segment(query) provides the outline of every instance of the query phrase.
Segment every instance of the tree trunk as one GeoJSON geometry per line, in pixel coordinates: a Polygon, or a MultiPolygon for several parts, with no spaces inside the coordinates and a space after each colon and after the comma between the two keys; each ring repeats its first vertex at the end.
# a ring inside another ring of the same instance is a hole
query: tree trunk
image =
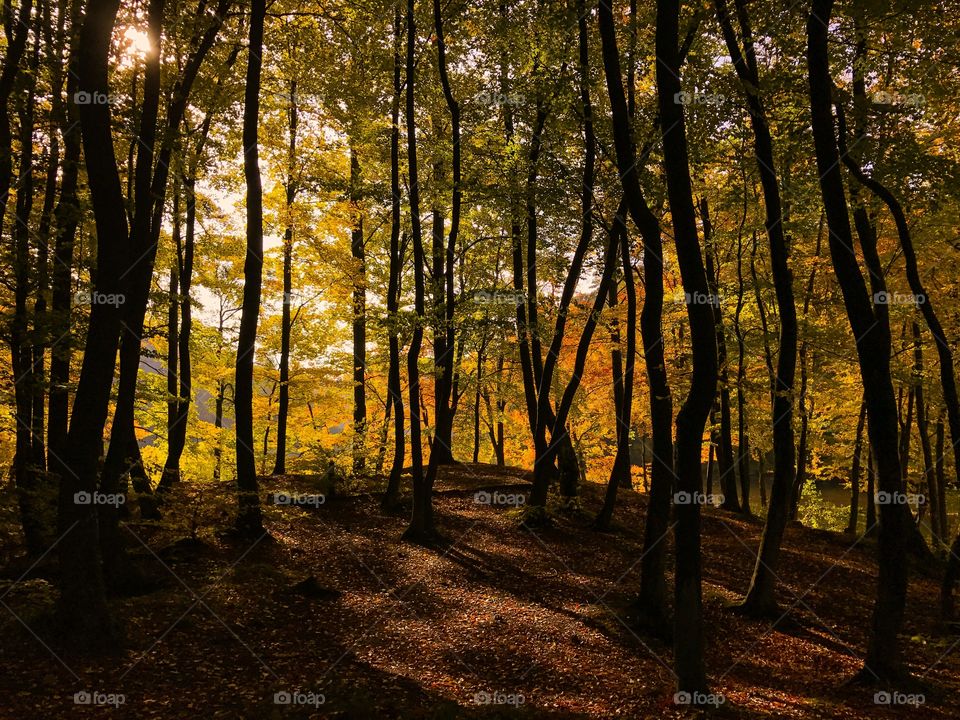
{"type": "MultiPolygon", "coordinates": [[[[879,490],[894,495],[902,488],[896,418],[896,404],[890,372],[890,336],[887,314],[877,304],[873,308],[855,255],[849,251],[853,243],[843,182],[839,167],[841,156],[833,126],[832,107],[833,84],[831,80],[827,37],[834,0],[813,0],[807,25],[808,45],[808,66],[812,123],[820,185],[830,234],[829,244],[834,271],[841,289],[847,314],[856,343],[859,364],[867,403],[868,433],[876,462],[879,490]]],[[[905,515],[896,504],[885,503],[880,506],[879,569],[878,591],[866,660],[860,678],[866,681],[900,681],[906,675],[898,639],[906,597],[907,575],[904,539],[907,531],[905,515]]]]}
{"type": "MultiPolygon", "coordinates": [[[[289,85],[287,176],[285,186],[285,212],[286,224],[283,241],[283,300],[281,322],[281,349],[279,369],[279,393],[278,400],[276,454],[272,475],[283,475],[286,471],[285,463],[287,452],[287,428],[289,405],[291,330],[292,323],[291,310],[293,290],[292,277],[294,229],[293,208],[298,188],[296,179],[298,115],[297,96],[297,83],[292,79],[289,85]]],[[[354,157],[351,150],[351,181],[353,178],[353,169],[354,157]]]]}
{"type": "MultiPolygon", "coordinates": [[[[98,490],[99,463],[121,328],[121,306],[116,303],[92,303],[82,365],[69,428],[62,455],[55,455],[54,469],[60,476],[60,532],[68,536],[60,544],[60,595],[57,610],[65,643],[89,651],[97,649],[111,650],[119,645],[119,631],[107,604],[101,560],[96,505],[89,501],[98,490]]],[[[121,279],[129,268],[130,252],[127,222],[111,132],[110,105],[101,103],[78,104],[88,179],[97,233],[97,269],[93,297],[121,297],[124,289],[121,279]]],[[[112,34],[119,4],[116,0],[89,0],[78,44],[77,69],[77,92],[92,97],[109,96],[108,63],[112,34]]]]}
{"type": "Polygon", "coordinates": [[[394,16],[393,96],[391,106],[391,128],[390,145],[391,167],[391,219],[389,276],[387,298],[389,360],[388,371],[388,394],[394,408],[394,449],[391,471],[381,505],[386,510],[392,510],[399,501],[401,476],[405,457],[404,407],[402,393],[400,369],[399,318],[398,314],[399,306],[400,282],[403,264],[403,252],[400,240],[401,228],[401,203],[399,173],[399,150],[400,136],[399,115],[401,88],[401,51],[402,37],[400,4],[396,3],[394,16]]]}
{"type": "Polygon", "coordinates": [[[435,536],[433,515],[431,479],[424,474],[421,441],[421,411],[419,361],[425,315],[424,253],[420,213],[420,195],[416,139],[415,94],[415,58],[416,36],[414,0],[407,1],[406,80],[406,98],[405,113],[407,132],[409,203],[413,248],[415,283],[415,308],[416,318],[407,358],[410,416],[410,436],[413,482],[413,510],[410,524],[403,537],[417,543],[431,542],[435,536]]]}
{"type": "MultiPolygon", "coordinates": [[[[690,177],[683,106],[674,100],[682,90],[678,52],[680,0],[658,0],[656,18],[656,79],[663,140],[664,165],[678,262],[684,292],[689,298],[707,297],[709,290],[700,247],[690,177]]],[[[678,692],[707,693],[707,682],[704,668],[700,536],[700,505],[696,502],[675,504],[675,546],[676,552],[675,585],[674,663],[678,692]]],[[[687,303],[687,311],[690,325],[693,367],[689,392],[676,418],[676,462],[677,490],[692,500],[700,492],[703,432],[717,384],[718,364],[713,313],[707,304],[687,303]]]]}
{"type": "Polygon", "coordinates": [[[923,505],[928,509],[932,543],[935,547],[939,547],[946,539],[939,526],[940,513],[939,508],[939,495],[929,434],[928,421],[923,386],[923,357],[919,324],[914,320],[912,327],[914,346],[914,391],[917,429],[920,441],[923,461],[925,483],[927,490],[927,496],[923,505]]]}
{"type": "Polygon", "coordinates": [[[703,196],[699,203],[699,208],[704,238],[704,252],[709,295],[705,298],[692,298],[689,302],[707,301],[713,315],[717,348],[719,380],[717,396],[714,407],[719,411],[720,425],[715,430],[715,437],[720,485],[723,497],[721,508],[733,512],[741,512],[742,508],[738,498],[737,478],[732,445],[732,432],[726,339],[719,293],[719,265],[715,249],[707,199],[703,196]]]}
{"type": "Polygon", "coordinates": [[[243,119],[244,173],[246,188],[246,248],[241,316],[236,355],[234,393],[238,503],[238,511],[235,526],[239,535],[258,536],[264,533],[255,461],[253,429],[254,356],[261,297],[263,265],[262,190],[259,163],[258,134],[260,117],[259,108],[264,22],[266,11],[265,0],[252,0],[249,35],[243,119]]]}
{"type": "Polygon", "coordinates": [[[353,344],[354,426],[353,461],[353,474],[362,474],[365,469],[367,411],[366,406],[366,265],[363,223],[361,176],[360,164],[355,149],[351,148],[351,163],[350,190],[354,216],[354,223],[351,233],[351,251],[357,275],[353,290],[353,316],[352,320],[353,344]]]}
{"type": "Polygon", "coordinates": [[[739,40],[729,17],[726,0],[715,0],[717,15],[734,66],[746,96],[754,137],[754,148],[763,192],[766,215],[765,224],[770,247],[771,263],[780,323],[780,338],[772,401],[772,415],[774,450],[774,479],[768,511],[751,585],[742,607],[750,615],[765,616],[778,612],[774,591],[783,533],[790,513],[792,489],[794,480],[793,394],[797,355],[797,322],[793,291],[793,277],[788,263],[789,249],[783,226],[783,210],[775,164],[772,139],[760,91],[759,75],[748,14],[743,0],[735,0],[740,34],[739,40]]]}
{"type": "MultiPolygon", "coordinates": [[[[71,354],[70,319],[73,296],[72,275],[75,235],[80,216],[80,210],[77,191],[81,151],[81,134],[76,104],[72,102],[63,103],[59,87],[54,93],[53,106],[64,142],[64,155],[61,176],[60,196],[54,212],[56,231],[52,277],[50,336],[53,340],[51,346],[47,433],[48,458],[47,465],[51,469],[55,464],[55,458],[64,454],[68,431],[70,358],[71,354]]],[[[79,0],[72,0],[70,8],[70,46],[66,87],[66,96],[72,99],[77,91],[77,60],[81,5],[79,0]]]]}
{"type": "Polygon", "coordinates": [[[860,487],[860,472],[863,443],[863,434],[866,418],[866,402],[862,400],[858,417],[850,476],[851,491],[850,514],[846,533],[857,534],[858,524],[860,487]]]}
{"type": "MultiPolygon", "coordinates": [[[[598,13],[605,78],[610,100],[617,165],[628,210],[642,237],[645,296],[640,318],[640,325],[649,391],[652,434],[652,453],[650,491],[644,536],[638,609],[649,621],[650,628],[667,628],[666,587],[666,543],[662,541],[669,530],[671,488],[674,475],[674,455],[672,429],[672,398],[667,377],[662,322],[664,292],[663,253],[660,223],[645,201],[639,182],[636,153],[632,138],[629,106],[624,94],[612,7],[601,2],[598,13]]],[[[699,462],[697,471],[699,488],[699,462]]]]}

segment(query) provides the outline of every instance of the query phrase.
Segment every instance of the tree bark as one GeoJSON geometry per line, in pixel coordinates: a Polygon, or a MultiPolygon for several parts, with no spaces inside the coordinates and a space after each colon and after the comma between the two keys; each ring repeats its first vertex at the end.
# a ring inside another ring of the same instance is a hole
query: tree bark
{"type": "MultiPolygon", "coordinates": [[[[283,241],[283,299],[281,323],[281,348],[279,368],[279,389],[277,419],[276,455],[272,475],[281,475],[286,472],[287,438],[287,428],[289,405],[291,330],[292,323],[291,310],[293,289],[292,284],[292,272],[294,231],[293,208],[298,188],[295,177],[297,157],[298,108],[297,101],[297,83],[292,79],[289,84],[290,101],[288,109],[288,137],[287,176],[285,186],[285,208],[286,224],[283,241]]],[[[351,180],[353,177],[353,166],[355,159],[351,150],[351,180]]]]}
{"type": "Polygon", "coordinates": [[[246,246],[241,317],[237,343],[234,390],[238,503],[235,527],[240,535],[259,536],[264,533],[255,461],[253,427],[254,358],[257,329],[261,298],[263,265],[262,190],[259,163],[258,133],[259,123],[259,104],[265,12],[265,0],[252,0],[249,33],[243,120],[244,172],[246,188],[246,246]]]}
{"type": "MultiPolygon", "coordinates": [[[[60,475],[60,532],[66,536],[60,543],[60,592],[58,614],[66,644],[90,650],[111,650],[119,646],[120,632],[107,604],[98,533],[97,505],[77,501],[91,497],[98,489],[99,463],[121,328],[122,309],[118,303],[92,303],[81,369],[69,429],[62,455],[55,455],[54,471],[60,475]]],[[[121,278],[129,270],[130,256],[128,229],[119,175],[114,154],[109,104],[92,102],[78,105],[90,192],[97,232],[97,268],[94,290],[97,296],[122,296],[124,288],[121,278]]],[[[109,97],[108,66],[111,38],[119,6],[118,0],[88,0],[83,26],[79,36],[77,62],[77,93],[86,93],[86,98],[109,97]]]]}
{"type": "Polygon", "coordinates": [[[663,251],[660,223],[647,204],[639,184],[636,152],[632,137],[629,105],[624,93],[612,7],[602,2],[597,9],[605,77],[611,108],[617,165],[628,210],[642,237],[645,296],[640,321],[646,371],[649,388],[652,437],[652,455],[650,489],[644,535],[638,611],[650,620],[649,627],[667,628],[666,543],[662,541],[669,530],[671,489],[674,477],[674,453],[672,427],[672,398],[667,375],[662,324],[664,294],[663,251]]]}
{"type": "Polygon", "coordinates": [[[355,265],[356,278],[353,289],[353,314],[352,318],[353,352],[353,411],[354,429],[353,452],[353,471],[355,475],[363,474],[366,466],[366,444],[367,422],[366,391],[366,264],[363,221],[361,177],[361,166],[355,149],[351,146],[350,194],[353,216],[353,226],[351,232],[351,252],[355,265]]]}
{"type": "Polygon", "coordinates": [[[391,107],[391,128],[390,145],[391,167],[391,212],[390,257],[387,304],[389,359],[388,372],[388,393],[394,408],[394,450],[391,470],[386,490],[381,502],[383,509],[390,510],[398,503],[400,492],[400,481],[405,455],[404,407],[402,393],[400,370],[400,352],[398,320],[400,281],[403,266],[402,247],[400,242],[401,226],[401,201],[399,175],[399,148],[400,136],[399,115],[401,88],[401,51],[402,35],[400,6],[398,2],[395,6],[394,19],[393,95],[391,107]]]}
{"type": "Polygon", "coordinates": [[[404,534],[404,538],[419,543],[431,542],[435,537],[433,515],[431,479],[424,474],[421,441],[421,410],[419,360],[425,317],[424,253],[420,212],[420,195],[416,138],[415,95],[415,66],[416,32],[414,0],[407,0],[406,80],[405,115],[407,135],[409,203],[413,250],[415,285],[415,310],[416,316],[413,334],[407,356],[409,390],[411,462],[413,478],[413,510],[410,524],[404,534]]]}
{"type": "Polygon", "coordinates": [[[866,401],[861,401],[855,437],[853,456],[850,475],[851,491],[850,513],[846,533],[856,534],[858,527],[860,484],[860,473],[863,444],[863,434],[866,418],[866,401]]]}
{"type": "MultiPolygon", "coordinates": [[[[878,484],[881,491],[894,495],[902,489],[897,437],[896,405],[890,371],[890,333],[886,314],[872,305],[855,255],[850,252],[853,245],[844,186],[839,167],[841,156],[834,131],[831,107],[833,85],[830,74],[828,47],[828,31],[834,0],[813,0],[807,25],[809,82],[812,123],[820,185],[830,234],[829,244],[833,268],[842,292],[847,315],[854,335],[867,404],[868,434],[877,466],[878,484]]],[[[898,639],[906,597],[907,575],[904,541],[906,517],[895,503],[880,505],[879,568],[878,591],[866,659],[859,677],[866,681],[900,681],[906,676],[898,639]]]]}
{"type": "MultiPolygon", "coordinates": [[[[689,298],[706,297],[709,292],[699,241],[690,176],[683,106],[675,101],[681,90],[678,44],[680,0],[658,0],[656,16],[656,81],[663,140],[664,163],[677,257],[684,291],[689,298]]],[[[700,505],[696,502],[675,504],[675,545],[676,553],[675,586],[674,663],[678,692],[707,693],[707,682],[704,668],[700,536],[700,505]]],[[[692,303],[686,304],[690,327],[693,365],[689,392],[676,418],[676,462],[677,490],[692,499],[699,493],[703,432],[717,384],[718,365],[713,313],[708,305],[692,303]]]]}

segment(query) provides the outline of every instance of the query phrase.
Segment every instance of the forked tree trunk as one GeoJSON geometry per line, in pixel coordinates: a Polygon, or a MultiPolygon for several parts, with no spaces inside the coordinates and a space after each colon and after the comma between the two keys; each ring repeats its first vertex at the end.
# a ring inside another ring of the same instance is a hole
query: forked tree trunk
{"type": "MultiPolygon", "coordinates": [[[[611,108],[617,164],[627,207],[642,237],[645,293],[640,325],[649,390],[652,437],[651,477],[642,556],[640,587],[637,609],[651,628],[667,628],[666,544],[664,540],[669,530],[671,490],[673,479],[672,397],[667,377],[662,322],[664,294],[663,251],[660,223],[645,201],[639,182],[636,153],[632,137],[629,105],[625,97],[612,7],[606,3],[599,3],[598,17],[605,77],[611,108]]],[[[699,487],[699,462],[697,471],[699,487]]]]}
{"type": "Polygon", "coordinates": [[[394,409],[394,436],[392,465],[387,485],[381,504],[384,509],[391,510],[399,502],[400,490],[400,481],[405,455],[404,407],[402,393],[400,369],[400,348],[398,319],[400,284],[403,262],[401,241],[401,209],[399,172],[399,148],[400,138],[399,115],[401,88],[401,48],[402,38],[400,5],[398,1],[394,7],[393,29],[394,33],[393,78],[393,96],[391,106],[391,125],[390,146],[391,168],[391,210],[390,255],[387,303],[389,358],[388,371],[388,395],[394,409]]]}
{"type": "MultiPolygon", "coordinates": [[[[117,304],[93,303],[91,309],[84,354],[67,438],[62,455],[55,455],[54,469],[60,476],[60,532],[65,536],[58,546],[60,554],[60,592],[58,614],[65,643],[89,650],[115,648],[119,643],[119,631],[107,603],[99,546],[97,505],[77,501],[93,495],[98,489],[99,464],[121,329],[121,308],[117,304]]],[[[94,291],[99,294],[116,296],[123,293],[121,278],[128,270],[130,261],[127,222],[111,132],[110,105],[93,103],[78,105],[85,153],[87,174],[97,233],[97,270],[94,291]]],[[[109,96],[108,63],[111,39],[119,5],[118,0],[89,0],[78,44],[77,92],[109,96]]]]}
{"type": "Polygon", "coordinates": [[[740,35],[739,39],[730,19],[726,0],[715,0],[718,19],[734,67],[746,96],[754,137],[754,147],[763,193],[765,209],[765,226],[769,241],[771,262],[780,326],[780,335],[771,411],[774,447],[774,481],[766,520],[752,580],[742,607],[750,615],[765,616],[777,613],[777,605],[774,593],[783,534],[790,514],[792,489],[794,480],[793,392],[797,357],[797,321],[793,290],[793,277],[788,263],[789,250],[784,230],[783,210],[770,130],[764,105],[760,93],[760,80],[749,17],[744,0],[734,0],[740,35]]]}

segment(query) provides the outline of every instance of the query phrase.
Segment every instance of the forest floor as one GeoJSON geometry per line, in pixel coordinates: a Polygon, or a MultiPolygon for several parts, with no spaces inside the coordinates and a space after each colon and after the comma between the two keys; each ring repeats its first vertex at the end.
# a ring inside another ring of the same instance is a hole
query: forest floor
{"type": "MultiPolygon", "coordinates": [[[[54,596],[47,565],[0,575],[0,718],[6,720],[103,717],[134,718],[563,718],[683,718],[698,714],[674,703],[670,646],[633,628],[627,608],[637,585],[646,495],[621,490],[612,533],[598,533],[589,527],[603,488],[585,486],[582,512],[558,516],[550,529],[520,530],[508,506],[497,504],[527,490],[524,473],[480,464],[445,468],[437,487],[436,520],[449,542],[432,549],[399,542],[407,516],[384,514],[373,495],[332,498],[315,508],[270,505],[265,515],[270,536],[246,543],[202,528],[193,541],[167,524],[130,523],[130,552],[158,584],[154,591],[116,602],[127,633],[124,653],[98,660],[65,653],[58,648],[49,620],[54,596]],[[490,505],[475,501],[477,490],[498,491],[490,505]],[[77,693],[90,692],[91,704],[75,704],[77,693]]],[[[709,508],[703,520],[705,634],[711,691],[724,699],[713,716],[736,718],[960,718],[960,637],[947,633],[937,622],[938,592],[936,572],[913,570],[902,640],[908,664],[924,685],[897,699],[923,705],[876,705],[876,689],[847,684],[861,666],[876,584],[875,545],[840,534],[791,526],[784,539],[780,592],[785,617],[778,623],[749,621],[728,609],[748,586],[761,530],[760,523],[709,508]]],[[[310,478],[287,477],[266,482],[265,491],[311,492],[310,478]]]]}

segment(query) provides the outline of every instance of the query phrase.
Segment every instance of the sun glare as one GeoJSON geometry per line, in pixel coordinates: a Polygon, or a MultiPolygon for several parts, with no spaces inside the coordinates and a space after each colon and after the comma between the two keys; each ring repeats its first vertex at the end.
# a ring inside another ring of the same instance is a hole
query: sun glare
{"type": "Polygon", "coordinates": [[[147,55],[152,49],[149,37],[146,32],[133,27],[129,27],[123,32],[123,37],[126,45],[125,50],[130,55],[147,55]]]}

